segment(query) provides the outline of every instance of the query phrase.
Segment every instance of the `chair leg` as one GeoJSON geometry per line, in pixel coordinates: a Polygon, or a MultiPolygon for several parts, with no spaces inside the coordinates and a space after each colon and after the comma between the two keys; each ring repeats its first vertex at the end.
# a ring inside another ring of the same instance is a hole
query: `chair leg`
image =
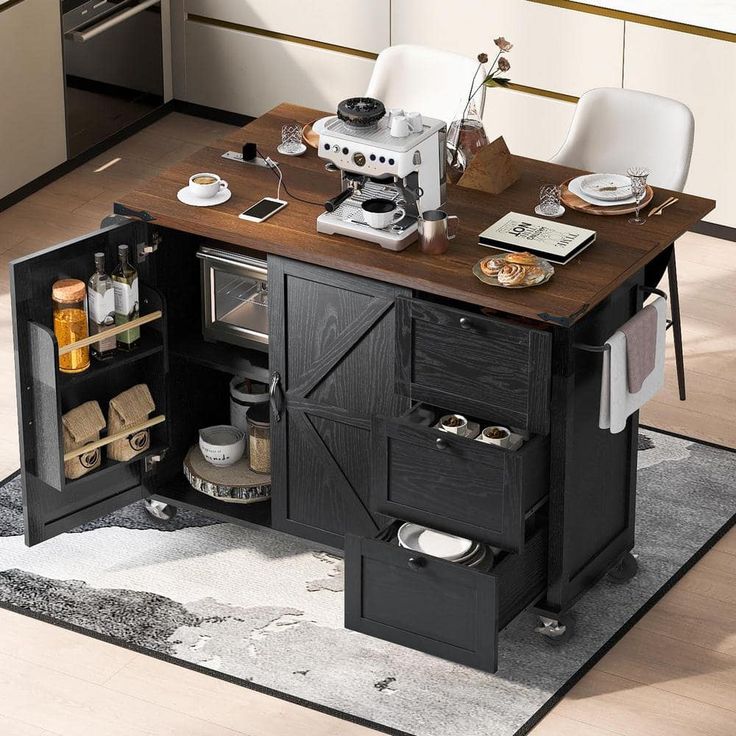
{"type": "Polygon", "coordinates": [[[668,274],[670,305],[671,311],[676,363],[676,369],[679,393],[680,400],[684,401],[686,397],[682,333],[678,285],[675,252],[675,247],[673,242],[670,258],[667,266],[668,274]]]}

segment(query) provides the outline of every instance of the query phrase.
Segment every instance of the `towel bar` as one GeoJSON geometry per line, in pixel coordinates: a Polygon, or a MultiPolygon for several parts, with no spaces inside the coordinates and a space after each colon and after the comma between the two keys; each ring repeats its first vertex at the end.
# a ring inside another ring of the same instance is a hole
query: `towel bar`
{"type": "MultiPolygon", "coordinates": [[[[597,353],[610,352],[610,345],[606,343],[602,345],[591,345],[580,343],[574,343],[573,348],[584,351],[597,353]]],[[[667,294],[661,290],[656,288],[643,285],[638,285],[638,290],[649,294],[656,294],[667,300],[668,298],[667,294]]],[[[667,319],[666,322],[666,329],[669,329],[672,325],[672,320],[667,319]]]]}

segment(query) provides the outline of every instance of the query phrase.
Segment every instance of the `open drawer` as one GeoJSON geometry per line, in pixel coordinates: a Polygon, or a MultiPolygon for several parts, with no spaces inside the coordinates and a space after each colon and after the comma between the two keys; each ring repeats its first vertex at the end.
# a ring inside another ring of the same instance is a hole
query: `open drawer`
{"type": "Polygon", "coordinates": [[[490,413],[498,422],[536,433],[548,433],[551,371],[551,333],[499,318],[487,316],[418,299],[397,298],[397,392],[413,399],[454,407],[456,411],[472,414],[490,413]]]}
{"type": "Polygon", "coordinates": [[[542,593],[546,584],[546,560],[547,536],[545,527],[537,528],[520,553],[499,553],[491,570],[484,571],[421,554],[398,546],[395,533],[402,522],[395,522],[375,538],[369,539],[347,534],[345,552],[346,571],[345,610],[345,627],[353,630],[491,672],[497,669],[497,633],[542,593]]]}
{"type": "Polygon", "coordinates": [[[519,551],[524,545],[525,517],[547,498],[549,484],[549,437],[533,436],[517,450],[505,449],[417,424],[414,420],[418,411],[430,411],[439,419],[440,410],[420,404],[402,418],[374,419],[373,434],[374,471],[372,476],[370,506],[375,511],[482,541],[508,550],[519,551]]]}

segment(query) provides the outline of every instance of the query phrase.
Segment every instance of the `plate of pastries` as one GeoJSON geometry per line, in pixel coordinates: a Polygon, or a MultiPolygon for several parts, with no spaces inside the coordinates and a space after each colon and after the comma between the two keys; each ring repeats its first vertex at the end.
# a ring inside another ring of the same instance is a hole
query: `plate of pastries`
{"type": "Polygon", "coordinates": [[[548,281],[554,273],[554,269],[550,262],[527,252],[486,256],[473,266],[473,273],[481,281],[488,284],[505,288],[525,288],[539,285],[548,281]]]}

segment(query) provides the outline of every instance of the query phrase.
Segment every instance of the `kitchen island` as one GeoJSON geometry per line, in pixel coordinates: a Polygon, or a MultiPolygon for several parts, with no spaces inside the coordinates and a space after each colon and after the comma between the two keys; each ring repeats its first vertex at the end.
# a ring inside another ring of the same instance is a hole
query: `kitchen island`
{"type": "MultiPolygon", "coordinates": [[[[322,207],[289,197],[289,205],[266,223],[247,223],[236,216],[261,197],[275,195],[277,180],[270,170],[221,157],[251,140],[280,163],[290,195],[318,203],[336,195],[341,184],[311,149],[302,157],[285,160],[275,152],[284,122],[316,120],[321,112],[283,104],[229,138],[214,142],[122,198],[107,229],[13,263],[13,289],[27,543],[34,544],[135,500],[153,498],[174,506],[188,506],[237,523],[267,524],[346,552],[346,626],[473,666],[495,671],[497,632],[529,604],[555,623],[549,630],[564,635],[567,611],[605,573],[633,574],[638,416],[630,417],[625,431],[615,435],[597,428],[601,354],[584,349],[597,347],[638,310],[668,258],[674,241],[713,208],[713,201],[686,195],[662,217],[637,228],[624,219],[567,212],[565,222],[597,230],[597,242],[540,288],[498,290],[477,280],[470,269],[487,251],[477,245],[478,233],[509,211],[532,212],[540,184],[563,181],[577,172],[517,156],[521,178],[499,196],[449,186],[446,210],[460,217],[460,232],[445,256],[425,257],[415,245],[397,254],[360,240],[317,234],[314,222],[322,207]],[[58,349],[50,328],[49,285],[61,276],[87,278],[94,251],[113,252],[124,241],[138,254],[143,312],[163,315],[146,327],[145,349],[71,379],[55,371],[58,349]],[[182,475],[182,462],[200,427],[227,421],[227,386],[234,374],[271,384],[272,504],[232,505],[194,491],[182,475]],[[164,421],[152,429],[152,449],[134,462],[110,464],[71,483],[63,478],[60,414],[86,400],[104,397],[137,381],[147,382],[164,421]],[[268,258],[269,352],[203,340],[198,249],[204,245],[235,254],[247,253],[268,258]],[[496,550],[496,565],[482,571],[411,553],[393,542],[398,521],[412,521],[488,544],[496,550]],[[415,420],[422,413],[461,413],[481,423],[509,425],[525,442],[514,451],[442,433],[415,420]],[[175,197],[193,172],[214,171],[229,182],[233,198],[215,208],[187,207],[175,197]]],[[[671,193],[657,189],[655,203],[671,193]]]]}

